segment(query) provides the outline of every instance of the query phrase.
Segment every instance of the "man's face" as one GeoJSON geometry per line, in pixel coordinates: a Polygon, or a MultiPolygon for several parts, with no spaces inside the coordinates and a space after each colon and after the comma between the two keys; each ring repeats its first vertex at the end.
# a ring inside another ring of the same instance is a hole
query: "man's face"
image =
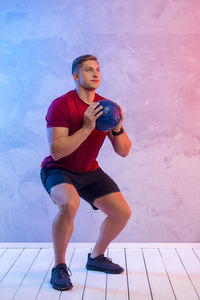
{"type": "Polygon", "coordinates": [[[98,88],[100,84],[100,69],[98,64],[97,61],[93,60],[89,60],[84,62],[83,62],[78,72],[78,80],[76,80],[81,86],[85,88],[90,90],[94,90],[98,88]]]}

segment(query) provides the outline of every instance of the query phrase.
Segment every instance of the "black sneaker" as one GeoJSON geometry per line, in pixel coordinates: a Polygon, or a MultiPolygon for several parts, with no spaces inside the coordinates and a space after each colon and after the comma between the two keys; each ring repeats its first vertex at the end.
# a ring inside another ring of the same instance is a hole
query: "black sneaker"
{"type": "Polygon", "coordinates": [[[61,263],[56,266],[56,267],[52,269],[52,275],[50,281],[51,285],[52,283],[53,288],[61,291],[64,290],[68,290],[72,289],[73,286],[69,277],[70,276],[72,275],[71,271],[70,270],[66,265],[65,263],[61,263]],[[70,273],[70,275],[68,274],[70,273]],[[69,273],[68,272],[69,270],[69,273]]]}
{"type": "Polygon", "coordinates": [[[89,270],[99,271],[112,274],[118,274],[123,272],[125,270],[117,264],[113,263],[111,259],[103,256],[105,255],[103,254],[102,254],[97,257],[93,259],[89,256],[91,256],[91,253],[88,253],[88,261],[86,265],[86,269],[89,270]]]}

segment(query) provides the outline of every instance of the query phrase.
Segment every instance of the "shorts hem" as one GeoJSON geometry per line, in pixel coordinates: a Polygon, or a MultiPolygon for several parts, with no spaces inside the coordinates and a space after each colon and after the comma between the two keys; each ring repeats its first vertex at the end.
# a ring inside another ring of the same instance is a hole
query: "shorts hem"
{"type": "MultiPolygon", "coordinates": [[[[119,188],[119,190],[108,192],[97,197],[96,196],[92,203],[92,206],[95,207],[94,203],[96,199],[106,196],[113,193],[121,192],[119,188]]],[[[95,208],[98,209],[100,208],[95,208]]]]}

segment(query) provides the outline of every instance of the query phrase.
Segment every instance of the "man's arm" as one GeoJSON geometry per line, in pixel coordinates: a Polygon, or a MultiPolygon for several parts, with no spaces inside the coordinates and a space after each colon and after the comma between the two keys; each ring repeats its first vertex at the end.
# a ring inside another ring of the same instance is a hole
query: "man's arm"
{"type": "Polygon", "coordinates": [[[118,103],[115,103],[119,106],[121,113],[121,119],[119,123],[114,129],[109,131],[108,136],[113,146],[115,152],[121,156],[125,157],[126,156],[127,156],[130,150],[132,144],[125,131],[122,134],[118,135],[113,135],[111,131],[118,132],[123,128],[122,125],[124,119],[124,115],[123,111],[121,107],[118,103]]]}
{"type": "Polygon", "coordinates": [[[51,154],[54,160],[58,160],[64,157],[69,155],[77,149],[81,144],[88,136],[90,133],[90,131],[83,127],[72,135],[70,136],[68,135],[69,131],[69,128],[59,127],[49,127],[51,128],[47,128],[47,133],[50,151],[51,154]]]}
{"type": "MultiPolygon", "coordinates": [[[[132,144],[125,131],[121,134],[117,136],[113,136],[111,131],[109,131],[108,136],[111,142],[115,152],[119,155],[123,157],[127,156],[128,155],[132,144]]],[[[120,131],[121,127],[116,130],[116,128],[112,131],[117,131],[116,132],[120,131]]]]}
{"type": "Polygon", "coordinates": [[[69,136],[69,128],[61,127],[53,127],[47,128],[47,135],[49,144],[50,152],[54,160],[58,160],[64,157],[69,155],[77,149],[85,140],[93,130],[94,129],[96,124],[96,119],[104,112],[98,112],[102,109],[102,105],[96,109],[96,108],[99,104],[100,103],[96,102],[91,105],[87,109],[84,114],[84,119],[82,128],[81,128],[72,135],[69,136]]]}

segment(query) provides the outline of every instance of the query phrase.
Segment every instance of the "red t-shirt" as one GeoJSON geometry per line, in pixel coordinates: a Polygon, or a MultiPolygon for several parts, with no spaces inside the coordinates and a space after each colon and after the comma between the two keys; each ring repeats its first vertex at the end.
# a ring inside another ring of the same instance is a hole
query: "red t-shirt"
{"type": "MultiPolygon", "coordinates": [[[[93,171],[99,167],[98,163],[96,160],[100,149],[109,131],[103,132],[100,131],[95,128],[82,144],[71,154],[56,161],[55,161],[51,155],[50,155],[43,160],[41,166],[43,169],[45,166],[52,167],[60,167],[68,169],[76,172],[80,172],[93,171]]],[[[82,101],[75,90],[73,90],[55,99],[50,105],[46,117],[47,127],[64,127],[69,128],[69,135],[73,135],[77,131],[83,126],[83,116],[85,111],[89,105],[82,101]]],[[[94,103],[102,99],[106,99],[95,93],[94,103]]]]}

